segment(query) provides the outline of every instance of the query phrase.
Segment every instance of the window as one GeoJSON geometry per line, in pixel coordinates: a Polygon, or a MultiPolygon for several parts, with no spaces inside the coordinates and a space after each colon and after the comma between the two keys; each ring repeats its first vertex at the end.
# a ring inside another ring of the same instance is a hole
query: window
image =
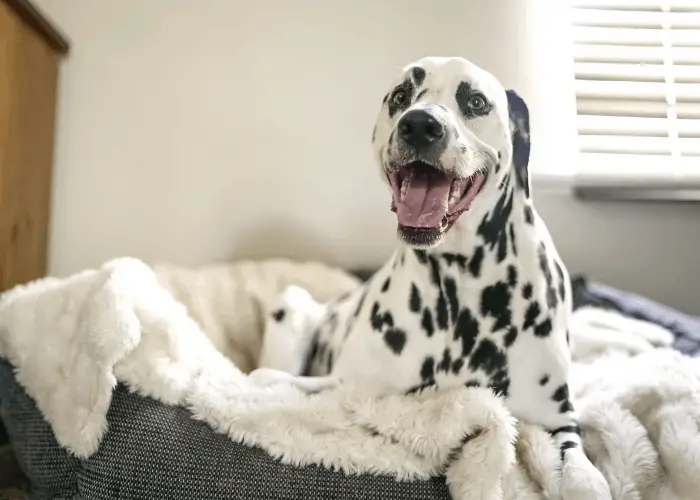
{"type": "Polygon", "coordinates": [[[700,183],[700,0],[572,0],[573,46],[579,146],[581,151],[580,176],[601,177],[615,176],[630,180],[653,179],[686,183],[692,181],[700,183]]]}

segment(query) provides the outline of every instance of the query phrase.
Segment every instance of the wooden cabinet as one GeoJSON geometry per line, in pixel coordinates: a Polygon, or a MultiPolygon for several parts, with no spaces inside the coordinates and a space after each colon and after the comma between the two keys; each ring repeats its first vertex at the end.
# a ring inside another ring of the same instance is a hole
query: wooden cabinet
{"type": "Polygon", "coordinates": [[[59,62],[69,49],[67,43],[41,14],[26,0],[0,0],[0,292],[20,283],[44,276],[46,272],[48,231],[50,219],[50,208],[55,116],[59,62]]]}

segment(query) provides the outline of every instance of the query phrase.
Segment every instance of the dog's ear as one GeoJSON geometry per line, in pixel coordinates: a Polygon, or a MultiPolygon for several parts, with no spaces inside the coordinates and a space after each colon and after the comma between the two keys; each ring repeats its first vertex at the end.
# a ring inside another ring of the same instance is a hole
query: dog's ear
{"type": "Polygon", "coordinates": [[[513,166],[518,184],[525,192],[529,198],[529,177],[528,166],[530,154],[530,135],[529,112],[526,104],[522,98],[513,90],[506,90],[508,104],[513,152],[513,166]]]}

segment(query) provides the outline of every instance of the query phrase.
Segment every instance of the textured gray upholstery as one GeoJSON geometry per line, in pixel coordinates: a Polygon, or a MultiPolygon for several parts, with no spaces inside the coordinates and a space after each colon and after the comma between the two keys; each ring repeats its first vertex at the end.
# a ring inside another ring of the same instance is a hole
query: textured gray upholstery
{"type": "Polygon", "coordinates": [[[109,428],[97,453],[86,460],[77,460],[58,446],[52,432],[33,402],[16,382],[10,365],[0,361],[0,416],[13,443],[21,465],[33,485],[33,499],[83,499],[87,500],[126,499],[132,500],[229,499],[251,500],[256,499],[295,500],[321,499],[446,500],[450,498],[444,478],[412,483],[399,483],[390,477],[369,475],[351,476],[314,466],[298,468],[282,464],[259,449],[235,443],[223,435],[215,433],[204,423],[194,420],[185,409],[167,406],[130,392],[122,386],[117,386],[108,416],[109,428]]]}

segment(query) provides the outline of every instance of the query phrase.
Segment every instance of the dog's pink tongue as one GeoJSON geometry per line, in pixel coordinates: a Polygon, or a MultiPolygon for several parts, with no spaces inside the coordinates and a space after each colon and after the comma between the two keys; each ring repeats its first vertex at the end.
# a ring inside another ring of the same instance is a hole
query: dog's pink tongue
{"type": "Polygon", "coordinates": [[[423,228],[435,228],[440,226],[443,219],[447,215],[448,197],[452,181],[445,175],[440,172],[430,169],[414,168],[409,178],[405,194],[396,204],[396,211],[399,224],[406,227],[423,228]]]}

